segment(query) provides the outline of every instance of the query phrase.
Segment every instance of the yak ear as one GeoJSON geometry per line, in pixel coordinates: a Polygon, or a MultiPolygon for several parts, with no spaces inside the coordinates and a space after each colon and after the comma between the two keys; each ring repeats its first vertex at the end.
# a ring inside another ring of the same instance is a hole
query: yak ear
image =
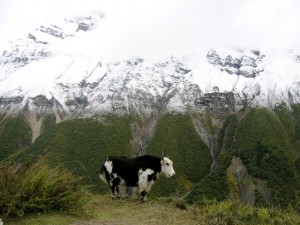
{"type": "Polygon", "coordinates": [[[164,159],[164,157],[170,158],[169,157],[169,155],[164,153],[163,151],[162,154],[161,158],[164,159]]]}
{"type": "Polygon", "coordinates": [[[164,153],[163,151],[162,154],[162,158],[166,157],[169,158],[169,155],[164,153]]]}

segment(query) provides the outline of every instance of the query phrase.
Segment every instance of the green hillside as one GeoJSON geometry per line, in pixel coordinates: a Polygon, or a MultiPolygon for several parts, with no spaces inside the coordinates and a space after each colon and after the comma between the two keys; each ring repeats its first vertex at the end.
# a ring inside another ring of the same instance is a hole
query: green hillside
{"type": "Polygon", "coordinates": [[[192,185],[200,181],[205,175],[209,173],[212,161],[209,149],[197,133],[192,123],[190,116],[179,114],[165,114],[160,120],[156,128],[155,134],[150,143],[146,151],[150,154],[162,155],[163,154],[168,155],[174,162],[174,168],[176,172],[176,180],[172,179],[165,179],[163,178],[158,181],[153,188],[153,192],[159,195],[163,195],[172,193],[183,194],[191,189],[192,185]]]}
{"type": "MultiPolygon", "coordinates": [[[[263,109],[252,109],[243,117],[239,121],[239,115],[232,115],[224,122],[218,137],[218,152],[220,153],[217,159],[217,165],[214,172],[207,181],[198,184],[197,196],[201,195],[206,197],[210,196],[222,200],[229,192],[229,182],[225,171],[231,162],[231,158],[235,156],[240,158],[252,177],[266,180],[268,186],[271,190],[272,199],[270,204],[279,205],[297,204],[299,201],[298,193],[299,187],[299,177],[295,165],[295,149],[294,145],[296,132],[294,122],[293,112],[283,107],[274,109],[276,113],[263,109]]],[[[256,191],[256,203],[260,197],[260,193],[256,191]]]]}
{"type": "MultiPolygon", "coordinates": [[[[284,206],[289,204],[300,205],[299,197],[300,145],[300,106],[294,105],[291,109],[284,105],[279,105],[272,110],[255,108],[235,114],[229,116],[218,131],[218,135],[215,152],[215,164],[213,172],[211,173],[212,160],[209,148],[203,141],[195,129],[190,115],[184,114],[174,114],[170,113],[162,115],[156,126],[153,136],[146,150],[148,154],[154,154],[159,156],[168,155],[174,162],[174,168],[177,175],[175,179],[160,178],[153,187],[149,197],[175,195],[180,197],[189,193],[185,199],[190,203],[201,202],[205,199],[227,200],[230,192],[239,187],[237,183],[228,180],[228,168],[231,164],[233,156],[240,158],[250,176],[266,182],[267,188],[271,189],[271,199],[270,204],[284,206]]],[[[20,162],[28,162],[35,161],[43,155],[51,166],[60,165],[80,176],[86,176],[85,183],[93,185],[92,191],[99,193],[106,193],[110,191],[107,185],[101,182],[98,177],[100,166],[108,155],[120,155],[133,156],[133,151],[136,146],[132,146],[132,132],[130,128],[134,120],[131,116],[121,117],[109,115],[100,122],[94,119],[76,119],[62,122],[56,125],[52,123],[44,124],[44,133],[31,145],[31,132],[22,117],[3,119],[0,125],[0,156],[2,160],[8,157],[13,158],[20,162]]],[[[255,189],[256,203],[266,201],[259,191],[255,189]]],[[[143,126],[139,118],[138,125],[143,126]]]]}
{"type": "Polygon", "coordinates": [[[235,141],[233,144],[233,154],[241,158],[243,162],[252,176],[268,180],[268,184],[272,189],[272,200],[274,204],[286,205],[291,202],[295,202],[297,193],[299,181],[292,158],[292,145],[287,131],[275,114],[265,109],[252,109],[240,123],[235,136],[235,141]]]}
{"type": "Polygon", "coordinates": [[[100,166],[109,155],[124,155],[131,156],[132,154],[130,142],[131,134],[129,127],[129,118],[125,118],[109,117],[105,124],[104,124],[92,119],[82,119],[66,121],[59,124],[38,138],[28,149],[18,156],[18,160],[24,162],[36,159],[41,156],[45,156],[50,165],[55,166],[61,164],[76,175],[87,176],[86,182],[93,185],[97,185],[92,190],[97,191],[106,190],[103,183],[102,186],[98,177],[100,166]]]}
{"type": "Polygon", "coordinates": [[[11,155],[31,144],[31,131],[24,120],[20,115],[19,117],[2,119],[4,120],[0,121],[0,161],[5,159],[11,155]]]}
{"type": "MultiPolygon", "coordinates": [[[[96,120],[90,119],[81,119],[66,121],[59,124],[42,135],[28,148],[17,156],[18,161],[25,162],[35,160],[41,156],[45,156],[50,165],[55,166],[61,164],[66,168],[78,175],[88,177],[86,181],[88,184],[97,185],[92,189],[97,192],[105,192],[109,191],[108,187],[99,180],[98,176],[100,166],[108,155],[120,155],[133,156],[132,147],[130,143],[131,138],[130,123],[131,119],[128,117],[118,117],[110,116],[102,123],[96,120]]],[[[174,166],[178,175],[176,179],[167,179],[161,178],[158,183],[154,186],[153,195],[168,195],[179,191],[182,194],[189,190],[193,184],[201,180],[202,177],[209,173],[211,162],[211,158],[209,150],[197,133],[193,125],[189,116],[180,114],[176,115],[170,114],[165,114],[158,123],[155,134],[148,147],[147,153],[157,155],[168,154],[170,158],[174,161],[174,166]]]]}

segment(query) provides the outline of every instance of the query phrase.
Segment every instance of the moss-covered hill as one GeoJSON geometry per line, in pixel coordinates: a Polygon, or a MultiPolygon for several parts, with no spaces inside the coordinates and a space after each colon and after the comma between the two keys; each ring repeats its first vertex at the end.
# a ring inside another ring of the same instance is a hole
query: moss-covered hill
{"type": "MultiPolygon", "coordinates": [[[[299,204],[300,138],[300,106],[294,105],[291,109],[284,105],[280,105],[271,110],[255,108],[231,115],[225,120],[217,133],[218,137],[214,153],[216,163],[213,172],[210,171],[212,160],[208,146],[204,142],[195,130],[191,116],[186,114],[166,114],[162,115],[156,125],[153,136],[146,150],[148,154],[167,155],[174,161],[175,170],[178,175],[176,179],[166,179],[160,178],[149,195],[156,196],[176,195],[182,196],[189,192],[186,198],[189,202],[198,202],[205,198],[223,200],[233,195],[238,196],[246,195],[250,187],[254,195],[256,205],[267,202],[277,205],[299,204]],[[233,157],[241,160],[242,166],[233,165],[233,157]],[[229,167],[236,168],[236,171],[228,171],[229,167]]],[[[92,119],[76,119],[63,122],[53,126],[48,126],[44,133],[31,145],[31,132],[22,117],[3,119],[0,125],[0,156],[2,160],[8,157],[13,158],[19,162],[27,162],[44,156],[50,165],[55,166],[61,164],[78,175],[86,176],[85,182],[94,185],[93,190],[100,193],[109,192],[108,187],[100,182],[98,176],[100,165],[108,155],[122,155],[133,156],[135,151],[133,144],[131,125],[135,121],[143,127],[143,123],[140,119],[136,121],[131,117],[107,116],[102,122],[92,119]]]]}
{"type": "Polygon", "coordinates": [[[0,161],[5,159],[16,152],[22,149],[31,144],[31,132],[25,121],[24,121],[22,117],[9,118],[5,119],[0,117],[0,161]]]}
{"type": "MultiPolygon", "coordinates": [[[[81,119],[66,121],[59,124],[46,132],[35,141],[36,142],[15,156],[19,162],[27,162],[38,158],[44,156],[50,165],[55,166],[61,164],[76,174],[82,176],[87,176],[86,183],[96,186],[92,189],[97,192],[105,192],[109,191],[106,185],[101,183],[98,177],[100,165],[104,162],[105,158],[110,155],[118,155],[133,156],[131,141],[132,137],[130,129],[130,123],[133,120],[129,117],[119,117],[111,116],[106,118],[104,122],[100,122],[92,119],[81,119]]],[[[168,195],[176,193],[180,194],[184,194],[209,171],[211,163],[211,157],[208,149],[194,128],[191,119],[188,115],[180,115],[166,114],[160,120],[157,125],[155,134],[148,147],[147,153],[158,155],[167,154],[175,162],[175,169],[178,175],[176,179],[160,179],[153,191],[153,195],[168,195]]]]}
{"type": "Polygon", "coordinates": [[[214,172],[210,177],[206,177],[200,182],[199,182],[189,198],[191,202],[200,200],[204,197],[215,197],[220,200],[224,199],[235,190],[240,196],[246,191],[251,189],[255,194],[254,200],[256,204],[263,204],[262,199],[266,200],[271,204],[285,206],[291,203],[295,205],[299,205],[299,169],[297,172],[299,149],[298,145],[299,141],[297,128],[299,125],[299,121],[297,111],[293,111],[287,110],[287,107],[281,105],[274,109],[274,112],[266,109],[251,109],[245,116],[233,115],[228,117],[219,133],[218,142],[218,150],[217,165],[214,172]],[[236,168],[234,172],[229,173],[228,168],[234,156],[241,159],[246,170],[239,166],[235,165],[236,168]],[[233,180],[230,182],[229,177],[233,180]],[[249,174],[251,178],[249,182],[249,174]]]}
{"type": "Polygon", "coordinates": [[[71,120],[60,123],[41,136],[29,147],[17,156],[18,161],[24,162],[37,159],[39,157],[44,156],[50,165],[55,166],[60,164],[71,171],[76,175],[82,176],[86,176],[86,183],[97,186],[92,189],[100,191],[103,186],[100,185],[99,176],[98,178],[100,166],[109,155],[119,155],[132,156],[130,141],[131,137],[129,118],[120,118],[111,116],[104,124],[92,119],[85,119],[71,120]]]}

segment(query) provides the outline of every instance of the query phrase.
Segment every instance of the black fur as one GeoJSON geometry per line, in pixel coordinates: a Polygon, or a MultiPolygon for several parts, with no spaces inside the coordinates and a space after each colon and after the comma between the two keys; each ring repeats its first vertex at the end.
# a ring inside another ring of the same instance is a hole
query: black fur
{"type": "MultiPolygon", "coordinates": [[[[113,168],[112,172],[116,174],[120,177],[127,182],[124,184],[128,187],[137,187],[138,185],[138,173],[140,169],[144,170],[149,169],[153,169],[154,173],[150,180],[156,180],[156,174],[161,172],[161,158],[160,158],[156,156],[148,155],[138,157],[134,158],[122,157],[112,156],[108,157],[106,161],[112,161],[113,167],[113,168]]],[[[112,177],[111,176],[106,170],[103,164],[101,171],[103,171],[101,173],[105,172],[105,174],[107,181],[110,181],[112,177]]]]}
{"type": "MultiPolygon", "coordinates": [[[[141,199],[143,202],[147,201],[147,192],[149,192],[153,184],[156,180],[158,175],[162,172],[162,166],[161,161],[163,160],[159,157],[151,155],[146,155],[134,158],[112,156],[108,157],[101,168],[100,178],[105,182],[107,182],[111,188],[112,192],[112,198],[115,198],[117,193],[117,197],[120,197],[119,192],[119,186],[121,183],[126,185],[128,187],[135,187],[139,186],[139,190],[141,195],[141,199]]],[[[175,171],[170,168],[170,171],[166,171],[166,173],[172,173],[170,174],[164,174],[168,177],[175,176],[175,171]]],[[[170,167],[171,165],[166,164],[170,167]]]]}

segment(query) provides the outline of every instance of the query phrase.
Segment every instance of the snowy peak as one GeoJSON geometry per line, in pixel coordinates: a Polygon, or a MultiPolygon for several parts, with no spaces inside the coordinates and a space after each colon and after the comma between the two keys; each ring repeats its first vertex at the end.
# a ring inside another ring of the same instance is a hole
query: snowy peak
{"type": "Polygon", "coordinates": [[[39,26],[28,34],[25,38],[9,43],[8,47],[2,51],[0,61],[0,113],[20,113],[25,108],[34,111],[59,114],[61,119],[79,116],[91,116],[108,112],[127,114],[133,111],[142,117],[166,111],[195,111],[199,112],[208,109],[218,118],[223,118],[223,112],[230,113],[237,111],[246,106],[256,105],[266,107],[271,107],[280,102],[295,103],[300,102],[300,54],[298,50],[278,50],[274,51],[260,50],[235,49],[220,47],[209,50],[202,50],[197,53],[172,56],[154,60],[143,58],[132,58],[120,61],[108,61],[98,55],[100,49],[96,41],[101,33],[97,29],[101,25],[100,20],[105,19],[102,13],[95,13],[90,16],[85,16],[46,22],[39,26]],[[85,46],[92,46],[93,50],[85,46]],[[92,45],[87,44],[92,41],[92,45]]]}
{"type": "Polygon", "coordinates": [[[7,48],[2,51],[2,55],[0,59],[0,80],[3,79],[3,76],[10,74],[34,61],[38,61],[55,55],[55,49],[60,47],[60,42],[67,38],[77,37],[76,36],[78,32],[87,32],[93,29],[95,25],[104,17],[102,13],[98,12],[93,14],[90,16],[76,17],[72,19],[65,19],[54,21],[47,21],[34,30],[28,33],[27,37],[13,41],[9,42],[7,48]]]}

